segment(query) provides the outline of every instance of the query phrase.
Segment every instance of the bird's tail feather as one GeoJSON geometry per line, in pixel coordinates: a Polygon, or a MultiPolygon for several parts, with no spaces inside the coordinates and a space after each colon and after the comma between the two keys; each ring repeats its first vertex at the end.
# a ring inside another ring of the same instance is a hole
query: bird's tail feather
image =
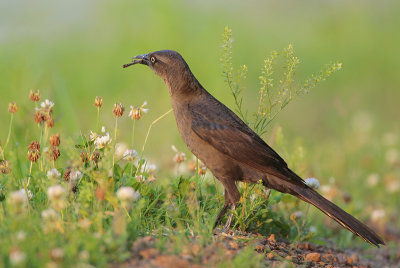
{"type": "Polygon", "coordinates": [[[362,238],[366,241],[378,247],[379,247],[379,244],[385,245],[382,239],[372,230],[367,226],[328,200],[326,199],[317,192],[307,186],[303,187],[296,185],[292,189],[294,195],[318,208],[328,216],[336,221],[344,227],[362,238]]]}

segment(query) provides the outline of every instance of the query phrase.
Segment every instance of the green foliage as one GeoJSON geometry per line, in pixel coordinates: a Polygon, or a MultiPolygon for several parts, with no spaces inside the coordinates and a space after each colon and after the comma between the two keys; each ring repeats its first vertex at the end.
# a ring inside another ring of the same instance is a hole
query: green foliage
{"type": "Polygon", "coordinates": [[[306,79],[304,83],[300,84],[295,80],[295,76],[297,68],[300,62],[299,58],[295,56],[294,50],[291,44],[280,51],[272,51],[269,57],[265,59],[261,71],[259,78],[261,86],[259,91],[257,111],[250,122],[247,118],[247,110],[242,106],[243,99],[241,95],[243,89],[241,82],[246,79],[247,71],[247,65],[241,65],[235,76],[232,60],[232,29],[225,27],[222,46],[223,50],[223,54],[221,60],[223,67],[223,75],[228,86],[235,100],[236,110],[239,115],[248,125],[252,126],[256,133],[262,135],[267,132],[267,128],[273,120],[287,105],[300,96],[308,93],[321,82],[325,80],[335,72],[342,68],[342,64],[338,62],[334,63],[328,64],[316,74],[312,74],[310,78],[306,79]],[[281,75],[278,70],[285,70],[281,75]],[[283,64],[278,64],[283,60],[283,64]]]}

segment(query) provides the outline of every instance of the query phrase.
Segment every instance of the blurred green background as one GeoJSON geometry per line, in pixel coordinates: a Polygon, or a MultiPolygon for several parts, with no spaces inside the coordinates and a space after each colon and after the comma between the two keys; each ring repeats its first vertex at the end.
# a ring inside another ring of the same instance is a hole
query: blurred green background
{"type": "MultiPolygon", "coordinates": [[[[249,71],[244,97],[245,107],[252,107],[256,103],[259,86],[258,76],[265,57],[274,49],[280,49],[292,43],[301,62],[298,72],[299,82],[331,61],[343,61],[343,70],[335,74],[308,95],[293,103],[279,115],[273,124],[281,125],[288,141],[300,140],[309,153],[309,163],[316,161],[314,169],[318,173],[318,165],[330,166],[323,159],[335,156],[339,158],[338,167],[346,165],[344,153],[339,148],[347,143],[353,144],[354,129],[365,128],[372,133],[371,146],[374,141],[381,141],[387,133],[397,136],[399,130],[400,68],[399,1],[164,1],[0,1],[0,138],[5,140],[9,121],[7,106],[10,101],[16,101],[20,108],[15,121],[16,134],[28,140],[38,137],[33,121],[33,107],[28,98],[29,89],[39,89],[43,98],[48,98],[55,102],[56,130],[64,137],[75,138],[96,128],[96,110],[93,104],[94,96],[103,96],[102,123],[110,131],[113,127],[112,104],[122,102],[128,110],[129,105],[139,105],[148,100],[150,111],[136,125],[136,147],[141,148],[149,123],[170,108],[170,100],[163,81],[142,65],[122,70],[121,65],[130,61],[132,56],[162,49],[177,50],[182,54],[203,86],[228,106],[233,108],[233,100],[222,78],[221,55],[221,36],[226,25],[234,31],[234,64],[247,64],[249,71]]],[[[170,147],[173,143],[181,150],[186,150],[178,134],[172,114],[153,127],[145,155],[159,164],[170,161],[174,153],[170,147]]],[[[122,140],[130,141],[132,120],[125,116],[120,122],[122,140]]],[[[384,157],[384,150],[379,148],[380,155],[372,155],[373,161],[384,157]]],[[[377,164],[376,172],[383,172],[377,164]]]]}

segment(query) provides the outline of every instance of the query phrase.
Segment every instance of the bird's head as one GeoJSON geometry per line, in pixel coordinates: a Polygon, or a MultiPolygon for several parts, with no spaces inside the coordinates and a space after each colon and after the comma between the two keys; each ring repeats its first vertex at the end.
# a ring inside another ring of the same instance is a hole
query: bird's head
{"type": "Polygon", "coordinates": [[[198,84],[201,88],[201,86],[191,72],[187,64],[181,55],[177,52],[170,50],[161,50],[133,57],[131,62],[122,66],[124,68],[137,64],[141,64],[149,66],[155,73],[163,79],[167,86],[171,95],[177,92],[182,92],[189,90],[189,92],[193,85],[198,84]]]}
{"type": "Polygon", "coordinates": [[[179,53],[171,50],[160,50],[162,51],[157,51],[146,54],[136,56],[132,58],[132,62],[127,64],[123,65],[123,68],[129,67],[129,66],[137,64],[141,64],[149,66],[158,76],[165,80],[169,78],[169,76],[185,72],[188,67],[185,61],[179,53]]]}

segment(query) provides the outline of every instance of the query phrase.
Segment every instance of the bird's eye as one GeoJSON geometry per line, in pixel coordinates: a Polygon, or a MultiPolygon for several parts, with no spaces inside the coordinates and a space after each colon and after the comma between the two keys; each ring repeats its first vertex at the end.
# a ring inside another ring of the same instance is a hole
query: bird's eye
{"type": "Polygon", "coordinates": [[[155,57],[151,57],[150,60],[153,64],[156,60],[155,57]]]}

